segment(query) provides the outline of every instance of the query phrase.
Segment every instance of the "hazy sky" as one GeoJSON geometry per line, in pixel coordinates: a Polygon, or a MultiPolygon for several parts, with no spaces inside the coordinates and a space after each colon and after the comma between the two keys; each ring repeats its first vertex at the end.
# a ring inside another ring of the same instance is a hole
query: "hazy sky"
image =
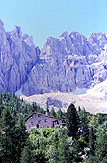
{"type": "Polygon", "coordinates": [[[6,31],[9,31],[13,29],[14,25],[20,26],[22,30],[23,33],[26,33],[33,36],[36,45],[38,45],[41,47],[48,36],[58,37],[62,32],[66,31],[70,32],[73,31],[77,31],[85,35],[86,36],[90,35],[93,32],[107,32],[107,0],[0,0],[0,18],[4,23],[4,24],[6,31]]]}

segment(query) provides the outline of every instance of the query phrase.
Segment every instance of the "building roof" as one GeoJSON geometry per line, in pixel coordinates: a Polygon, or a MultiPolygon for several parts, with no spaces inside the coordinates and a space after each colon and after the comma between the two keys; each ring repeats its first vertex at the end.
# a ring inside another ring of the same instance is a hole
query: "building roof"
{"type": "Polygon", "coordinates": [[[35,114],[44,116],[50,118],[57,120],[61,120],[62,119],[58,119],[58,118],[46,115],[45,114],[37,113],[33,112],[35,113],[33,113],[24,120],[26,121],[35,114]]]}

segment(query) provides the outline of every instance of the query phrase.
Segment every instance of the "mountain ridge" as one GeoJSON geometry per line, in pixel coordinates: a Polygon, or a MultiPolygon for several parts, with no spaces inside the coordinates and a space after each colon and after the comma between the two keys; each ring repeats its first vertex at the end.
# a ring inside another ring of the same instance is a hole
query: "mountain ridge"
{"type": "Polygon", "coordinates": [[[42,49],[40,49],[34,45],[33,41],[33,37],[26,34],[22,34],[20,27],[15,26],[13,30],[9,32],[6,32],[3,25],[3,23],[0,19],[0,84],[0,92],[16,92],[22,88],[22,93],[27,96],[35,94],[42,94],[52,92],[73,92],[77,88],[90,88],[99,83],[105,80],[107,76],[107,66],[106,68],[107,61],[106,52],[107,52],[106,48],[107,40],[107,33],[93,33],[89,36],[87,38],[78,32],[71,32],[70,34],[67,32],[62,33],[58,38],[48,37],[44,44],[42,49]]]}
{"type": "MultiPolygon", "coordinates": [[[[33,68],[33,71],[31,70],[28,80],[25,84],[23,89],[23,93],[28,96],[36,93],[37,94],[41,94],[51,92],[58,92],[56,91],[65,92],[73,92],[76,87],[83,88],[89,88],[93,85],[105,80],[106,78],[106,71],[107,70],[103,69],[103,65],[99,65],[101,66],[101,71],[102,76],[100,78],[99,75],[96,77],[96,71],[95,73],[93,72],[98,70],[95,69],[98,69],[97,62],[99,62],[97,58],[101,61],[100,54],[105,51],[104,46],[105,46],[107,42],[104,36],[103,37],[104,33],[102,33],[102,36],[101,43],[99,42],[99,38],[95,39],[98,40],[96,45],[94,39],[92,38],[96,36],[96,34],[92,34],[93,36],[88,37],[88,40],[91,40],[92,44],[89,43],[85,37],[77,32],[71,32],[69,35],[66,31],[58,38],[54,38],[50,37],[46,40],[44,45],[42,49],[41,50],[40,57],[43,61],[44,59],[44,64],[38,65],[33,68]],[[44,83],[40,83],[40,78],[35,74],[38,74],[38,70],[42,77],[44,83]],[[30,91],[28,85],[32,87],[32,91],[30,91]],[[97,68],[94,69],[94,64],[95,63],[97,68]],[[54,74],[54,78],[53,76],[52,74],[54,74]],[[105,72],[105,77],[104,75],[105,72]],[[66,89],[65,87],[66,84],[66,89]]],[[[97,33],[98,37],[100,33],[97,33]]]]}

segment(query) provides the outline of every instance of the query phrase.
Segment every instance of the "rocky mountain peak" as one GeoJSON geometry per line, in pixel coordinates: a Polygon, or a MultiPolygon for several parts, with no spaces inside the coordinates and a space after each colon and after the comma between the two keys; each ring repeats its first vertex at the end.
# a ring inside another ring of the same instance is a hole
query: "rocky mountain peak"
{"type": "MultiPolygon", "coordinates": [[[[21,29],[20,27],[16,26],[15,26],[13,30],[9,32],[6,33],[3,27],[1,28],[0,29],[0,84],[0,91],[3,92],[14,92],[20,89],[22,84],[23,84],[26,82],[29,73],[37,61],[39,57],[40,52],[38,48],[35,47],[32,37],[31,37],[27,35],[26,36],[22,34],[21,29]]],[[[2,22],[1,23],[2,25],[2,22]]]]}
{"type": "Polygon", "coordinates": [[[104,47],[107,43],[107,33],[105,32],[96,32],[92,33],[89,37],[88,35],[87,40],[91,43],[93,47],[95,47],[96,50],[99,49],[103,50],[104,47]]]}
{"type": "Polygon", "coordinates": [[[56,91],[65,92],[72,92],[76,87],[81,88],[89,88],[97,83],[101,82],[105,80],[107,75],[106,69],[104,67],[105,63],[100,64],[103,50],[101,45],[105,45],[106,43],[105,34],[100,33],[98,34],[94,34],[90,37],[86,38],[81,34],[77,32],[71,32],[69,35],[68,32],[64,32],[59,38],[55,38],[49,37],[41,50],[40,57],[40,59],[45,60],[39,66],[39,64],[33,68],[30,73],[28,79],[23,88],[23,93],[27,95],[31,95],[37,93],[58,92],[56,91]],[[94,37],[94,42],[91,41],[91,37],[94,37]],[[101,37],[101,40],[99,40],[99,37],[101,37]],[[98,58],[98,54],[99,56],[99,61],[98,58]],[[98,42],[98,40],[100,41],[102,42],[98,42]],[[38,77],[38,73],[40,74],[38,77]],[[30,84],[30,88],[29,90],[29,86],[30,84]]]}
{"type": "Polygon", "coordinates": [[[59,37],[60,38],[68,36],[68,32],[66,31],[62,33],[59,37]]]}
{"type": "Polygon", "coordinates": [[[4,26],[4,25],[1,19],[0,20],[0,27],[3,26],[4,26]]]}
{"type": "Polygon", "coordinates": [[[21,35],[22,36],[21,28],[17,26],[14,26],[13,32],[14,31],[20,39],[21,35]]]}
{"type": "Polygon", "coordinates": [[[58,38],[48,37],[41,51],[37,46],[36,48],[33,41],[33,37],[26,34],[22,34],[20,27],[15,26],[13,30],[6,33],[1,20],[0,37],[0,83],[1,83],[0,87],[0,91],[4,92],[6,91],[10,92],[14,92],[20,89],[22,90],[23,94],[27,95],[27,96],[35,94],[41,94],[51,92],[70,92],[75,91],[76,87],[81,88],[89,88],[103,81],[107,78],[107,59],[106,55],[107,49],[106,47],[107,43],[107,33],[95,33],[91,34],[88,38],[85,37],[81,34],[77,32],[71,32],[70,34],[67,32],[62,33],[58,38]]]}

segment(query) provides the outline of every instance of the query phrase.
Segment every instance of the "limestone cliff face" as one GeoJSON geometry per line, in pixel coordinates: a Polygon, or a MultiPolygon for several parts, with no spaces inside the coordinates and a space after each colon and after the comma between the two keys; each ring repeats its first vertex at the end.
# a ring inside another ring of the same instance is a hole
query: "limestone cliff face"
{"type": "Polygon", "coordinates": [[[105,80],[107,76],[106,67],[104,62],[106,62],[107,58],[106,59],[102,58],[103,53],[106,53],[106,50],[104,48],[107,42],[106,33],[97,33],[93,34],[87,38],[86,38],[82,35],[76,32],[73,32],[69,34],[65,31],[59,38],[55,38],[49,37],[46,41],[42,49],[41,48],[40,59],[40,63],[35,65],[31,71],[29,75],[29,77],[23,88],[23,93],[28,96],[34,94],[38,94],[50,92],[73,92],[76,87],[83,88],[88,88],[95,84],[105,80]]]}
{"type": "Polygon", "coordinates": [[[20,27],[15,26],[13,30],[10,32],[6,32],[3,26],[3,24],[1,20],[0,22],[0,91],[3,92],[7,91],[8,92],[14,92],[19,89],[20,89],[21,85],[24,84],[28,77],[28,75],[32,68],[36,63],[38,60],[40,51],[39,48],[36,48],[33,42],[33,38],[27,35],[28,34],[22,35],[22,33],[20,27]]]}
{"type": "Polygon", "coordinates": [[[35,94],[41,94],[51,92],[70,92],[74,91],[76,87],[81,88],[89,88],[103,81],[107,78],[107,33],[93,33],[87,38],[77,32],[72,32],[69,34],[66,32],[62,33],[59,38],[55,38],[49,37],[46,41],[43,47],[40,52],[40,49],[34,45],[32,37],[26,34],[22,34],[20,27],[15,26],[13,30],[9,32],[5,31],[2,21],[0,21],[0,92],[14,92],[22,88],[22,93],[28,96],[35,94]]]}

